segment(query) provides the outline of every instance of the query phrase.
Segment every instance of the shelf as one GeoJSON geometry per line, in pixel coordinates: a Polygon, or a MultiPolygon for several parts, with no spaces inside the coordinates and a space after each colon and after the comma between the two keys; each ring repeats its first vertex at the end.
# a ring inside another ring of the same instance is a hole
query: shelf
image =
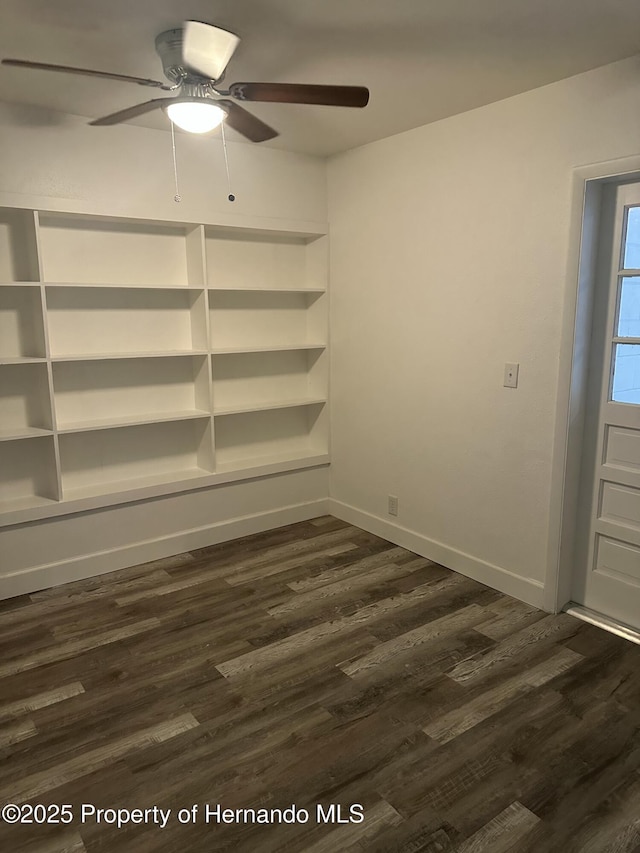
{"type": "Polygon", "coordinates": [[[233,407],[214,409],[214,416],[218,417],[245,413],[258,412],[280,409],[293,408],[326,404],[326,398],[310,398],[303,399],[252,404],[240,405],[233,407]]]}
{"type": "Polygon", "coordinates": [[[322,350],[326,349],[327,345],[323,343],[304,343],[300,344],[285,344],[263,345],[252,347],[252,346],[212,348],[211,355],[229,355],[268,352],[280,352],[310,350],[322,350]]]}
{"type": "Polygon", "coordinates": [[[0,499],[0,516],[11,513],[12,514],[34,509],[59,506],[59,502],[53,499],[34,495],[22,496],[8,500],[0,499]]]}
{"type": "Polygon", "coordinates": [[[39,281],[14,281],[0,281],[0,287],[19,288],[29,287],[28,288],[40,287],[42,283],[39,281]]]}
{"type": "Polygon", "coordinates": [[[181,483],[204,478],[211,477],[211,472],[201,468],[192,468],[173,471],[169,474],[159,474],[134,477],[124,480],[109,481],[108,483],[64,488],[63,496],[65,501],[72,501],[85,499],[98,496],[170,484],[175,485],[177,490],[181,483]]]}
{"type": "Polygon", "coordinates": [[[305,450],[297,453],[285,452],[269,454],[243,459],[237,459],[227,462],[221,462],[217,464],[217,473],[223,474],[256,469],[256,475],[259,469],[280,466],[290,463],[295,463],[301,466],[308,467],[329,463],[329,455],[325,452],[312,452],[305,450]]]}
{"type": "Polygon", "coordinates": [[[131,480],[123,481],[121,490],[115,494],[111,486],[104,490],[81,488],[68,490],[63,501],[37,497],[0,502],[0,528],[46,519],[52,519],[112,506],[116,502],[121,505],[223,485],[326,465],[331,461],[327,451],[310,455],[286,455],[282,457],[266,457],[262,465],[259,459],[248,465],[219,465],[215,473],[202,469],[194,469],[186,472],[188,476],[181,479],[159,477],[156,482],[148,482],[148,478],[142,478],[139,485],[131,485],[131,480]]]}
{"type": "Polygon", "coordinates": [[[298,287],[235,287],[219,285],[209,285],[208,290],[212,292],[247,293],[286,293],[307,294],[320,295],[326,293],[326,288],[298,287]]]}
{"type": "Polygon", "coordinates": [[[0,366],[5,365],[34,364],[32,363],[46,363],[46,357],[17,356],[0,356],[0,366]]]}
{"type": "Polygon", "coordinates": [[[164,412],[155,414],[143,415],[135,415],[118,418],[105,418],[83,421],[59,423],[58,430],[59,434],[73,433],[140,425],[195,419],[210,418],[210,412],[194,410],[188,411],[164,412]]]}
{"type": "Polygon", "coordinates": [[[116,283],[100,282],[83,282],[77,281],[55,282],[46,281],[42,283],[48,288],[63,288],[119,290],[148,290],[171,291],[201,291],[204,289],[201,285],[197,286],[193,286],[186,284],[179,285],[173,284],[158,284],[157,282],[135,283],[130,283],[120,282],[116,283]]]}
{"type": "Polygon", "coordinates": [[[15,428],[0,428],[0,441],[8,441],[24,439],[42,436],[47,436],[53,434],[51,430],[33,427],[15,428]]]}
{"type": "Polygon", "coordinates": [[[117,352],[87,353],[77,353],[58,355],[51,355],[51,361],[56,362],[97,361],[123,359],[160,358],[187,357],[208,355],[207,350],[176,350],[174,351],[165,351],[117,352]]]}
{"type": "MultiPolygon", "coordinates": [[[[119,289],[158,290],[197,291],[205,289],[202,285],[189,285],[161,284],[156,282],[138,283],[117,282],[119,283],[97,282],[63,281],[59,282],[45,281],[43,285],[48,288],[61,288],[66,287],[82,289],[119,289]]],[[[326,288],[298,287],[265,287],[210,285],[206,288],[211,293],[286,293],[320,296],[327,292],[326,288]]],[[[40,286],[41,282],[30,282],[4,283],[0,282],[0,286],[20,287],[27,286],[40,286]]]]}

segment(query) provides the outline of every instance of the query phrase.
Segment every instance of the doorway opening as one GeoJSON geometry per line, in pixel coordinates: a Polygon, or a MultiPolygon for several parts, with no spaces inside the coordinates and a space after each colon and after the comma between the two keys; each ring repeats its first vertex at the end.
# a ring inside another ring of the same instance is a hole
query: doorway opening
{"type": "Polygon", "coordinates": [[[556,474],[561,461],[562,477],[556,520],[558,536],[553,542],[553,522],[546,604],[550,610],[575,608],[575,615],[601,621],[602,628],[640,631],[640,174],[637,170],[640,158],[633,158],[636,170],[616,174],[597,174],[598,166],[577,171],[574,189],[574,216],[573,249],[567,285],[565,341],[570,343],[568,371],[561,377],[559,417],[565,416],[564,428],[557,436],[556,474]],[[574,226],[577,212],[579,229],[574,226]]]}

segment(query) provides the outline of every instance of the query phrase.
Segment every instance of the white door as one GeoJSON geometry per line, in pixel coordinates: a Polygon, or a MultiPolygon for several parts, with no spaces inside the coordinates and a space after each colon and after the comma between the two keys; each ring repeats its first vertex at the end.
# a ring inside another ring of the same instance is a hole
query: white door
{"type": "Polygon", "coordinates": [[[574,601],[610,618],[640,630],[640,183],[612,187],[607,203],[603,204],[602,235],[596,279],[589,396],[581,488],[582,509],[578,524],[577,573],[573,595],[574,601]]]}

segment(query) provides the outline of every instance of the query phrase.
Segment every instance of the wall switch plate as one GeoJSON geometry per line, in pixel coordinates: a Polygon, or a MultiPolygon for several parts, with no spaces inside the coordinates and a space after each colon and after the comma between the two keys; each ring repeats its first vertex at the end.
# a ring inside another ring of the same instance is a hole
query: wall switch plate
{"type": "Polygon", "coordinates": [[[390,495],[388,497],[388,514],[392,516],[398,516],[398,497],[390,495]]]}
{"type": "Polygon", "coordinates": [[[505,363],[503,386],[509,388],[518,388],[519,363],[505,363]]]}

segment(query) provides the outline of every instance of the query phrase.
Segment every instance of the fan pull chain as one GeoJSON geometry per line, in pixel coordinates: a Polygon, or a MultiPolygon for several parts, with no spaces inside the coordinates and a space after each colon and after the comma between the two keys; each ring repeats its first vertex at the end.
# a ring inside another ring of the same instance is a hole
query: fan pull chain
{"type": "Polygon", "coordinates": [[[226,139],[224,129],[224,122],[220,126],[222,139],[224,156],[227,179],[228,187],[228,199],[231,203],[235,201],[235,195],[231,191],[231,184],[227,151],[226,139]]]}
{"type": "Polygon", "coordinates": [[[182,201],[182,197],[179,191],[177,162],[176,155],[175,132],[173,122],[170,122],[171,126],[172,148],[173,165],[175,186],[174,202],[178,203],[182,201]]]}

